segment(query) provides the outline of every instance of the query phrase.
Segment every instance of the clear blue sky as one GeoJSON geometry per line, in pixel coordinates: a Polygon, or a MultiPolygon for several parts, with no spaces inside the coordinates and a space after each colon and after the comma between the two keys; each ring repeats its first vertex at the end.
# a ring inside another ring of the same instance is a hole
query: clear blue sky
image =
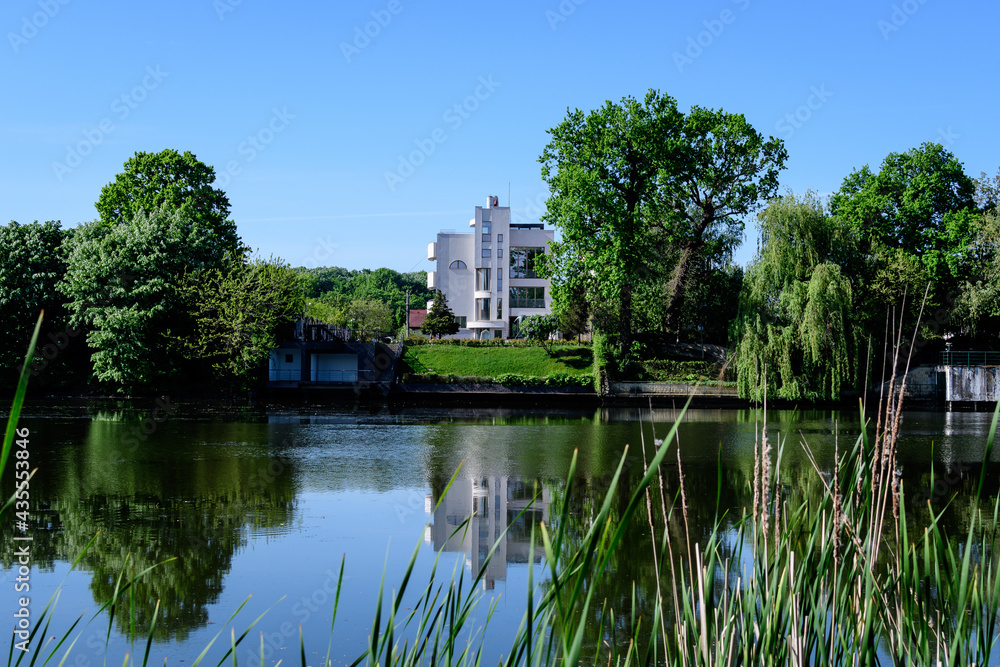
{"type": "MultiPolygon", "coordinates": [[[[539,2],[430,3],[407,0],[352,2],[266,2],[262,0],[175,0],[168,2],[53,0],[7,0],[0,11],[3,86],[0,218],[22,222],[55,219],[68,226],[96,218],[93,202],[135,151],[190,150],[220,173],[241,235],[250,246],[298,265],[336,265],[353,268],[427,269],[426,245],[442,229],[461,229],[490,193],[513,207],[514,220],[538,220],[546,194],[537,162],[551,128],[572,108],[590,109],[656,88],[675,97],[683,110],[695,104],[743,113],[763,133],[784,138],[789,155],[781,189],[833,192],[852,169],[931,140],[946,144],[973,177],[1000,167],[995,37],[1000,14],[998,3],[931,0],[788,3],[736,0],[684,3],[551,0],[539,2]]],[[[739,260],[748,260],[755,242],[750,226],[739,260]]]]}

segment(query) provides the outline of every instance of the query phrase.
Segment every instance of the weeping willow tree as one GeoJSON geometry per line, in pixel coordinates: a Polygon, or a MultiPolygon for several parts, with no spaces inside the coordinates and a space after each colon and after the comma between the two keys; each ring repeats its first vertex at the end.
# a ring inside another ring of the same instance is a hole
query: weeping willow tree
{"type": "Polygon", "coordinates": [[[800,198],[791,194],[773,201],[760,215],[761,243],[758,255],[747,269],[741,291],[739,313],[734,325],[735,359],[740,396],[757,401],[764,399],[764,377],[767,373],[767,396],[793,400],[821,400],[838,398],[842,389],[851,387],[857,375],[854,299],[850,277],[859,266],[853,237],[837,219],[829,216],[815,194],[809,193],[800,198]]]}

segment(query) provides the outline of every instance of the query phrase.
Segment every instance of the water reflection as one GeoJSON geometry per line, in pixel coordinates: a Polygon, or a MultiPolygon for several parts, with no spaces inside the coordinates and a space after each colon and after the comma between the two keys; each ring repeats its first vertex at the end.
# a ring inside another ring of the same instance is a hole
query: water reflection
{"type": "MultiPolygon", "coordinates": [[[[212,607],[229,588],[244,595],[274,573],[274,549],[293,554],[291,571],[303,573],[271,598],[309,596],[319,575],[348,547],[348,569],[362,553],[361,569],[383,557],[390,537],[405,545],[418,538],[425,516],[419,505],[426,494],[428,511],[437,504],[427,538],[433,550],[465,555],[476,573],[496,539],[507,531],[484,576],[486,588],[523,580],[531,530],[543,521],[554,528],[565,504],[568,508],[567,540],[579,540],[590,527],[624,454],[620,484],[611,501],[611,521],[618,521],[644,470],[643,443],[647,460],[681,414],[679,408],[538,411],[524,409],[486,408],[451,410],[416,408],[376,412],[297,411],[249,412],[235,416],[179,412],[141,439],[142,411],[29,412],[34,461],[41,469],[32,483],[34,562],[39,580],[50,590],[57,584],[55,568],[74,559],[99,535],[80,565],[90,573],[89,596],[100,605],[111,596],[120,573],[139,572],[172,556],[178,559],[153,569],[136,586],[139,633],[146,632],[157,599],[164,614],[157,623],[156,638],[180,645],[198,629],[223,620],[212,607]],[[342,508],[356,520],[335,525],[301,499],[327,503],[323,515],[342,508]],[[565,480],[576,451],[576,476],[569,488],[565,480]],[[458,468],[462,471],[442,501],[443,490],[458,468]],[[250,550],[259,536],[268,536],[268,544],[250,550]],[[404,497],[408,499],[395,505],[381,499],[404,497]],[[468,518],[468,529],[454,532],[468,518]]],[[[593,583],[598,595],[620,610],[630,608],[634,585],[641,606],[651,604],[657,586],[650,545],[666,530],[677,555],[706,540],[718,521],[731,531],[750,502],[755,432],[763,417],[759,411],[698,409],[685,413],[663,469],[663,490],[670,517],[663,522],[659,500],[652,505],[652,519],[642,503],[605,577],[593,583]],[[687,521],[679,503],[683,487],[687,521]]],[[[915,491],[907,513],[918,521],[943,511],[941,524],[954,535],[975,512],[993,509],[973,502],[990,415],[968,413],[906,413],[899,447],[905,489],[915,491]],[[930,461],[940,464],[932,478],[930,461]]],[[[821,496],[822,485],[800,442],[805,440],[822,472],[832,469],[836,447],[843,455],[861,432],[860,418],[852,412],[771,411],[768,416],[770,438],[785,443],[778,470],[784,496],[792,505],[821,496]]],[[[370,618],[372,598],[359,590],[344,613],[344,618],[370,618]]],[[[0,526],[0,560],[9,571],[14,550],[11,525],[0,526]]],[[[1000,470],[989,467],[985,492],[996,494],[1000,470]]],[[[316,630],[325,649],[329,624],[316,630]]],[[[8,472],[1,489],[9,495],[13,482],[8,472]]],[[[123,632],[130,620],[119,614],[118,629],[123,632]]],[[[515,629],[523,609],[510,615],[515,629]]]]}
{"type": "MultiPolygon", "coordinates": [[[[219,598],[234,555],[256,534],[282,531],[294,522],[296,474],[294,466],[274,476],[273,460],[256,430],[241,424],[186,424],[184,428],[165,428],[132,448],[129,443],[139,422],[117,413],[98,413],[74,445],[50,447],[45,437],[33,437],[32,457],[41,469],[32,481],[32,560],[36,567],[51,571],[57,561],[71,562],[86,551],[78,567],[91,572],[90,590],[98,607],[113,597],[115,591],[132,577],[152,567],[135,585],[135,618],[119,612],[116,625],[123,634],[133,625],[141,637],[147,634],[157,600],[162,610],[154,632],[157,639],[182,639],[209,621],[207,607],[219,598]],[[241,442],[238,455],[226,443],[241,442]]],[[[3,526],[0,537],[4,568],[12,566],[13,536],[9,526],[3,526]]],[[[4,493],[11,487],[5,478],[4,493]]]]}
{"type": "MultiPolygon", "coordinates": [[[[428,536],[435,550],[467,554],[473,572],[479,573],[495,543],[498,547],[489,562],[483,577],[485,589],[493,590],[495,583],[506,579],[508,564],[526,564],[529,560],[531,530],[541,522],[548,522],[551,499],[550,488],[501,475],[478,478],[463,477],[454,481],[444,499],[428,497],[437,504],[428,536]]],[[[535,553],[535,563],[541,563],[541,548],[535,553]]]]}

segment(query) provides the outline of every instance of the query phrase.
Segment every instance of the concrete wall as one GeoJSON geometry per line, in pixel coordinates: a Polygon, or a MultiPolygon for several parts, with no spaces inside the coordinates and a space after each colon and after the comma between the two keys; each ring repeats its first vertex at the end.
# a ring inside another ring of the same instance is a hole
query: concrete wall
{"type": "Polygon", "coordinates": [[[1000,401],[1000,367],[994,366],[943,366],[946,386],[945,393],[945,401],[976,401],[993,402],[1000,401]]]}

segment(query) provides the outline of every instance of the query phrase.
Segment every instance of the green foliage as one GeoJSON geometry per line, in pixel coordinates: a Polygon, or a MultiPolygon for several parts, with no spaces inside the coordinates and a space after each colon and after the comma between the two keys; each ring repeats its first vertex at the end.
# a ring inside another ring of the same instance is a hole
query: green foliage
{"type": "Polygon", "coordinates": [[[426,288],[426,271],[401,273],[385,268],[376,269],[350,270],[339,267],[325,267],[310,269],[301,267],[294,269],[299,273],[303,293],[308,303],[308,316],[334,324],[346,325],[351,318],[347,313],[352,302],[380,302],[388,307],[392,319],[391,324],[382,323],[380,329],[384,331],[394,331],[405,324],[406,295],[409,290],[411,308],[423,309],[433,297],[433,291],[426,288]]]}
{"type": "Polygon", "coordinates": [[[346,318],[356,331],[367,332],[391,333],[395,328],[395,319],[389,305],[385,302],[374,299],[359,299],[354,299],[348,304],[345,314],[346,318]]]}
{"type": "Polygon", "coordinates": [[[646,359],[641,362],[642,376],[638,379],[657,381],[672,381],[706,383],[710,382],[717,383],[725,377],[722,364],[710,361],[665,359],[646,359]]]}
{"type": "Polygon", "coordinates": [[[228,198],[222,190],[212,187],[215,177],[214,169],[198,160],[189,150],[181,154],[171,148],[155,153],[138,152],[124,163],[124,171],[118,174],[113,182],[103,187],[96,205],[102,224],[114,226],[129,226],[140,212],[150,215],[163,207],[169,210],[182,212],[206,232],[217,256],[241,250],[235,223],[228,219],[230,211],[228,198]]]}
{"type": "Polygon", "coordinates": [[[460,328],[453,313],[447,303],[446,297],[440,290],[436,290],[433,303],[427,314],[420,330],[428,336],[439,338],[443,335],[451,335],[457,333],[460,328]]]}
{"type": "Polygon", "coordinates": [[[67,268],[62,243],[67,235],[58,222],[49,221],[44,223],[21,224],[14,222],[0,228],[0,384],[13,386],[19,373],[25,347],[30,339],[34,324],[41,310],[46,310],[47,329],[62,331],[66,323],[61,303],[63,299],[55,287],[67,268]]]}
{"type": "Polygon", "coordinates": [[[956,313],[965,326],[967,332],[976,337],[987,345],[997,345],[1000,337],[1000,249],[1000,216],[995,209],[980,216],[976,223],[975,236],[970,248],[967,277],[956,305],[956,313]]]}
{"type": "Polygon", "coordinates": [[[558,331],[559,321],[557,317],[553,315],[532,315],[521,320],[519,327],[519,332],[530,341],[545,342],[558,331]]]}
{"type": "Polygon", "coordinates": [[[193,334],[182,341],[187,356],[210,364],[216,379],[233,388],[247,389],[254,385],[266,363],[270,353],[278,344],[278,330],[302,314],[303,302],[297,274],[280,260],[255,258],[247,262],[240,256],[230,256],[224,267],[210,268],[187,275],[180,287],[183,299],[189,304],[194,325],[193,334]]]}
{"type": "Polygon", "coordinates": [[[94,377],[112,388],[127,391],[159,387],[182,368],[183,356],[180,349],[173,341],[188,334],[190,325],[177,283],[184,272],[220,266],[225,258],[223,247],[200,219],[189,217],[187,208],[174,210],[164,206],[149,213],[139,212],[129,224],[111,225],[95,222],[80,225],[70,241],[66,275],[58,287],[71,300],[67,305],[73,326],[86,326],[94,377]]]}
{"type": "Polygon", "coordinates": [[[959,280],[973,240],[976,214],[975,184],[952,153],[939,144],[925,143],[904,153],[889,153],[876,174],[866,166],[851,173],[830,200],[831,212],[852,227],[864,244],[863,249],[876,257],[879,268],[885,268],[893,262],[896,254],[901,253],[919,263],[938,292],[945,292],[959,280]]]}
{"type": "Polygon", "coordinates": [[[767,395],[793,400],[837,399],[843,388],[850,387],[856,376],[856,338],[853,290],[850,279],[833,260],[849,256],[854,236],[835,219],[827,215],[821,202],[810,192],[800,199],[791,194],[776,200],[760,215],[762,235],[761,252],[747,270],[734,332],[736,362],[740,395],[759,402],[763,399],[766,372],[767,395]]]}
{"type": "Polygon", "coordinates": [[[552,138],[540,157],[543,178],[552,190],[544,218],[560,229],[563,239],[553,245],[543,268],[554,280],[554,292],[585,290],[594,312],[595,327],[618,332],[627,351],[634,328],[635,293],[643,284],[662,287],[665,309],[662,319],[666,330],[675,330],[692,270],[704,258],[724,258],[739,241],[743,228],[742,217],[773,194],[786,154],[781,140],[765,139],[739,115],[694,106],[685,117],[671,97],[651,90],[641,103],[630,96],[585,115],[581,110],[571,111],[560,125],[548,131],[552,138]]]}

